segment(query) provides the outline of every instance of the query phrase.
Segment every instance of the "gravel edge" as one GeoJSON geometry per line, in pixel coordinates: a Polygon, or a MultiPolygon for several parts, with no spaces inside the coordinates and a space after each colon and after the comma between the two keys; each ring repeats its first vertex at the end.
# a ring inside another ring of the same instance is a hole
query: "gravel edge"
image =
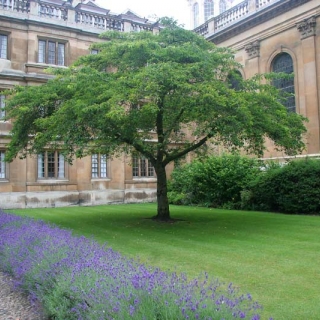
{"type": "Polygon", "coordinates": [[[14,288],[13,283],[13,278],[9,275],[0,271],[0,320],[48,320],[40,308],[37,308],[31,304],[29,300],[27,295],[20,291],[14,288]]]}

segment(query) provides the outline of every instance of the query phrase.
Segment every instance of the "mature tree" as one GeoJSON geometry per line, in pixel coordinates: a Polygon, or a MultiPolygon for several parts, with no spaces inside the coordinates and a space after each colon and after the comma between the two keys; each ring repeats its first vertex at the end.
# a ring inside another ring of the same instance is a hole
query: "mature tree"
{"type": "Polygon", "coordinates": [[[166,166],[171,162],[183,157],[190,152],[207,148],[214,144],[223,144],[226,148],[246,150],[251,153],[261,155],[264,150],[265,137],[272,139],[278,147],[288,154],[294,154],[301,151],[303,147],[302,136],[305,131],[302,116],[288,112],[281,102],[281,97],[276,89],[268,84],[268,79],[257,76],[252,79],[238,82],[236,89],[228,80],[233,71],[241,67],[235,60],[231,50],[218,47],[190,31],[184,30],[168,19],[163,19],[165,27],[157,36],[149,32],[133,33],[108,32],[102,36],[107,41],[94,45],[100,54],[81,57],[71,68],[54,70],[55,78],[40,86],[18,87],[11,92],[12,96],[7,105],[7,117],[13,119],[12,139],[8,145],[7,160],[11,160],[18,155],[25,156],[30,153],[38,153],[50,144],[63,150],[70,159],[98,152],[112,154],[116,152],[137,152],[147,158],[153,164],[157,177],[157,196],[158,208],[156,218],[162,220],[170,219],[167,191],[166,166]]]}

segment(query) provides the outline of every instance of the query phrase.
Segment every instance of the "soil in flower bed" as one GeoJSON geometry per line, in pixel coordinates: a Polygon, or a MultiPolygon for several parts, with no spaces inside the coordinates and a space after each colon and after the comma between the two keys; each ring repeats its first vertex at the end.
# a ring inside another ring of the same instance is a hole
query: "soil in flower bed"
{"type": "Polygon", "coordinates": [[[22,292],[15,289],[12,281],[12,277],[7,274],[0,272],[0,320],[46,320],[48,319],[41,310],[40,307],[33,306],[27,296],[22,292]]]}

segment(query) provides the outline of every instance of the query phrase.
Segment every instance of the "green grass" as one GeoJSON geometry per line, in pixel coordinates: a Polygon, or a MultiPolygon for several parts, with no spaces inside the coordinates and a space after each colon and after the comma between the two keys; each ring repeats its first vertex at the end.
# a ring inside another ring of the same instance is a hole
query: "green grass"
{"type": "Polygon", "coordinates": [[[138,205],[115,205],[103,206],[13,210],[18,214],[38,218],[52,222],[62,227],[73,229],[75,234],[92,236],[101,243],[107,242],[114,249],[130,257],[138,258],[143,262],[168,270],[186,272],[189,276],[193,277],[204,271],[228,283],[233,282],[243,293],[250,292],[264,307],[264,319],[272,316],[276,319],[320,319],[320,216],[298,216],[256,212],[235,211],[190,207],[171,206],[171,217],[184,220],[173,223],[159,223],[147,218],[155,214],[157,207],[153,204],[138,205]]]}

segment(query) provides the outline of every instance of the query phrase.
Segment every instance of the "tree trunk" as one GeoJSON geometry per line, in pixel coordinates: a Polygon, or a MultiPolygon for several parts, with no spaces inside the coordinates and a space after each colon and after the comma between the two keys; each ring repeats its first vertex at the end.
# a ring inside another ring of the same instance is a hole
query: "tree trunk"
{"type": "Polygon", "coordinates": [[[154,218],[154,219],[163,221],[167,221],[171,219],[170,216],[169,205],[167,193],[167,177],[165,168],[161,165],[159,165],[155,170],[157,174],[157,214],[154,218]]]}

